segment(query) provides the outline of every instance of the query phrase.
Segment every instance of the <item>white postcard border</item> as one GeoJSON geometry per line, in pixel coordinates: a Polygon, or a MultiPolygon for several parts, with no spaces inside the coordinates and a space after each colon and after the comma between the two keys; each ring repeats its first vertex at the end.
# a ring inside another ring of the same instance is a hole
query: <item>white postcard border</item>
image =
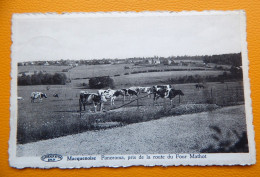
{"type": "MultiPolygon", "coordinates": [[[[246,37],[246,17],[244,11],[207,11],[199,12],[193,11],[189,12],[186,11],[182,12],[143,12],[139,13],[133,12],[116,12],[106,13],[102,12],[94,13],[65,13],[61,16],[72,17],[77,16],[99,17],[104,17],[108,16],[112,17],[117,16],[137,16],[141,15],[146,16],[165,16],[172,15],[176,16],[187,15],[200,15],[239,14],[241,19],[242,55],[244,89],[246,113],[246,119],[249,149],[249,153],[211,153],[199,154],[202,155],[206,155],[206,158],[190,158],[191,154],[169,154],[175,158],[171,159],[167,159],[168,154],[158,154],[158,156],[165,156],[163,160],[158,159],[152,160],[146,158],[142,159],[138,159],[140,155],[145,157],[150,156],[155,156],[156,154],[144,154],[122,155],[110,155],[113,156],[123,156],[126,160],[101,160],[101,155],[91,155],[92,157],[96,157],[97,160],[78,160],[68,161],[68,156],[63,156],[61,161],[55,162],[45,162],[41,160],[41,157],[16,157],[16,153],[17,113],[17,64],[19,61],[14,60],[12,52],[11,75],[12,79],[11,82],[10,113],[10,125],[9,156],[9,160],[10,166],[17,168],[24,168],[28,167],[35,168],[52,168],[56,167],[61,168],[75,168],[106,167],[124,167],[141,165],[144,166],[159,166],[198,165],[202,166],[217,165],[250,165],[256,163],[256,156],[253,125],[252,124],[253,120],[252,111],[252,103],[250,95],[250,82],[248,73],[249,67],[246,37]],[[188,156],[184,159],[176,159],[177,155],[184,156],[188,156]],[[129,156],[136,156],[136,159],[127,160],[129,156]]],[[[59,17],[60,15],[54,13],[44,14],[38,13],[40,14],[14,14],[12,18],[33,18],[38,16],[45,17],[59,17]]],[[[74,156],[72,157],[79,158],[83,156],[74,156]]]]}

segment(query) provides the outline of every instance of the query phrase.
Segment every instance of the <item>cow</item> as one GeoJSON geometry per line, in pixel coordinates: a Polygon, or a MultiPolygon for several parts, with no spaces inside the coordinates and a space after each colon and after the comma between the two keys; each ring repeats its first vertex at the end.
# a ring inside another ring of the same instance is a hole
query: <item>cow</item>
{"type": "Polygon", "coordinates": [[[94,109],[96,113],[97,111],[97,105],[100,105],[100,111],[104,110],[103,109],[103,103],[107,101],[105,97],[106,96],[95,94],[97,93],[80,93],[79,104],[80,108],[80,112],[82,109],[82,105],[85,111],[86,109],[86,104],[92,104],[94,105],[94,109]]]}
{"type": "Polygon", "coordinates": [[[111,98],[112,104],[113,106],[114,104],[114,102],[115,98],[116,98],[121,95],[123,97],[124,103],[125,101],[125,92],[122,90],[116,90],[113,94],[111,98]]]}
{"type": "Polygon", "coordinates": [[[165,89],[159,89],[158,91],[154,90],[155,94],[154,92],[154,102],[156,102],[158,98],[169,98],[172,106],[172,99],[176,97],[177,95],[184,96],[184,93],[180,90],[170,89],[170,90],[163,88],[165,89]]]}
{"type": "Polygon", "coordinates": [[[196,89],[204,88],[203,89],[206,87],[202,84],[197,84],[195,85],[196,89]]]}
{"type": "Polygon", "coordinates": [[[169,90],[174,87],[170,86],[172,85],[156,85],[152,87],[154,88],[152,89],[155,89],[157,91],[161,89],[165,89],[169,90]]]}
{"type": "Polygon", "coordinates": [[[140,93],[140,87],[136,87],[135,86],[131,87],[128,89],[134,91],[138,94],[140,93]]]}
{"type": "Polygon", "coordinates": [[[125,96],[130,96],[130,101],[132,98],[132,96],[136,95],[134,96],[138,96],[138,92],[129,88],[130,89],[122,89],[122,91],[123,91],[125,96]]]}
{"type": "Polygon", "coordinates": [[[24,98],[22,97],[17,97],[17,100],[24,100],[24,98]]]}
{"type": "Polygon", "coordinates": [[[140,94],[141,93],[145,93],[149,94],[148,97],[152,96],[150,95],[152,92],[152,88],[150,87],[139,87],[140,94]]]}
{"type": "Polygon", "coordinates": [[[139,88],[139,92],[142,93],[149,93],[153,90],[152,89],[151,87],[137,87],[139,88]]]}
{"type": "MultiPolygon", "coordinates": [[[[163,96],[168,96],[166,95],[170,92],[168,91],[173,87],[170,85],[156,85],[152,87],[151,92],[152,94],[153,92],[154,98],[152,99],[156,100],[155,99],[158,94],[163,94],[161,93],[165,94],[167,94],[163,96]]],[[[162,98],[162,95],[161,96],[162,98]]]]}
{"type": "Polygon", "coordinates": [[[117,97],[122,96],[124,99],[125,102],[125,95],[124,91],[120,90],[113,90],[109,89],[107,90],[98,90],[98,95],[102,95],[105,96],[106,99],[111,99],[111,106],[115,104],[114,102],[117,97]]]}
{"type": "Polygon", "coordinates": [[[55,94],[54,92],[53,97],[55,97],[59,98],[59,96],[56,92],[55,94]]]}
{"type": "Polygon", "coordinates": [[[33,104],[35,99],[39,99],[41,103],[42,99],[43,98],[47,98],[47,95],[41,92],[32,92],[31,95],[31,101],[33,104]]]}

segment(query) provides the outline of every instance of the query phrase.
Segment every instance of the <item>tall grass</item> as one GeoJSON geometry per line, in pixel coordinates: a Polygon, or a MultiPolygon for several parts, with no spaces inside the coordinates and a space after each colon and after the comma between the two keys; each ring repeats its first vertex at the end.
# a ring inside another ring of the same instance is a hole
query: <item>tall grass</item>
{"type": "Polygon", "coordinates": [[[187,105],[181,105],[176,107],[166,106],[152,106],[154,107],[143,106],[138,108],[134,107],[123,108],[106,112],[91,113],[83,112],[81,118],[78,112],[74,119],[50,119],[34,126],[26,122],[18,126],[17,142],[21,144],[54,138],[57,137],[74,134],[86,131],[105,129],[114,127],[127,125],[129,124],[148,121],[162,118],[162,117],[179,115],[195,113],[214,110],[218,108],[218,106],[213,104],[191,104],[187,105]]]}

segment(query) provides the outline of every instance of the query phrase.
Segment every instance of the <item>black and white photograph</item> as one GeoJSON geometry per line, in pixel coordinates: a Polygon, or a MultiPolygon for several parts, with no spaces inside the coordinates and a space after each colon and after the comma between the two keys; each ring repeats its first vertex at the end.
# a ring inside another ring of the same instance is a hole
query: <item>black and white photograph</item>
{"type": "Polygon", "coordinates": [[[249,165],[255,163],[255,149],[249,81],[246,36],[246,16],[244,11],[209,11],[193,12],[135,12],[40,14],[14,14],[12,21],[12,53],[11,114],[10,121],[11,129],[9,145],[9,157],[10,165],[17,168],[33,167],[48,168],[60,167],[58,168],[123,167],[135,165],[150,166],[203,165],[249,165]]]}

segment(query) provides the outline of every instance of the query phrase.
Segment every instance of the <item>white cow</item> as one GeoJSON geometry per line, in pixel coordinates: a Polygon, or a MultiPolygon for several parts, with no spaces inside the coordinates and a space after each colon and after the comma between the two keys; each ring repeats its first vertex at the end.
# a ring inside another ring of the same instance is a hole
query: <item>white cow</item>
{"type": "Polygon", "coordinates": [[[17,100],[24,100],[24,98],[22,97],[17,97],[17,100]]]}

